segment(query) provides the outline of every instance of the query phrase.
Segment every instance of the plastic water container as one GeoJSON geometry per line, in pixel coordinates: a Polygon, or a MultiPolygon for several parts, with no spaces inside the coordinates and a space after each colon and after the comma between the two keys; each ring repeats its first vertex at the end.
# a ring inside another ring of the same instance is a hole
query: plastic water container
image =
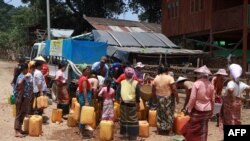
{"type": "Polygon", "coordinates": [[[114,123],[111,121],[106,120],[102,120],[100,123],[100,140],[103,141],[109,141],[113,139],[113,131],[114,123]]]}
{"type": "Polygon", "coordinates": [[[30,117],[29,122],[29,136],[40,136],[42,132],[42,116],[36,115],[34,115],[30,117]]]}
{"type": "Polygon", "coordinates": [[[156,110],[149,110],[148,121],[150,126],[152,127],[156,127],[157,125],[157,121],[156,110]]]}
{"type": "Polygon", "coordinates": [[[77,126],[77,122],[74,118],[73,114],[69,114],[68,117],[67,122],[67,126],[70,127],[76,127],[77,126]]]}
{"type": "Polygon", "coordinates": [[[189,116],[185,116],[184,113],[180,112],[180,113],[175,114],[174,121],[174,129],[176,134],[181,135],[181,131],[183,127],[187,124],[190,119],[190,117],[189,116]]]}
{"type": "Polygon", "coordinates": [[[43,108],[47,108],[48,106],[48,100],[47,96],[39,96],[37,99],[37,107],[38,109],[43,108]]]}
{"type": "Polygon", "coordinates": [[[138,120],[142,120],[142,113],[143,112],[139,111],[137,113],[138,120]]]}
{"type": "Polygon", "coordinates": [[[24,119],[23,126],[23,131],[28,133],[29,131],[29,117],[25,117],[24,119]]]}
{"type": "Polygon", "coordinates": [[[75,105],[75,102],[77,102],[77,98],[72,98],[71,105],[71,109],[74,109],[75,105]]]}
{"type": "Polygon", "coordinates": [[[80,123],[82,124],[86,124],[91,125],[93,123],[94,119],[94,107],[86,106],[82,106],[81,112],[80,123]]]}
{"type": "Polygon", "coordinates": [[[118,121],[118,108],[115,104],[114,109],[114,121],[118,121]]]}
{"type": "Polygon", "coordinates": [[[55,123],[57,120],[57,109],[52,109],[52,113],[51,118],[52,123],[55,123]]]}
{"type": "Polygon", "coordinates": [[[141,111],[142,115],[142,120],[147,120],[148,118],[149,108],[145,106],[145,109],[141,111]]]}
{"type": "Polygon", "coordinates": [[[149,137],[149,123],[148,122],[143,120],[144,121],[139,121],[139,136],[142,137],[146,138],[149,137]]]}
{"type": "Polygon", "coordinates": [[[16,96],[12,95],[9,97],[9,101],[11,105],[14,105],[15,103],[15,97],[16,96]]]}
{"type": "Polygon", "coordinates": [[[77,102],[75,102],[73,113],[73,118],[77,121],[79,121],[80,117],[80,104],[77,102]]]}
{"type": "Polygon", "coordinates": [[[118,119],[120,116],[120,104],[118,102],[114,102],[114,106],[117,106],[117,111],[118,109],[117,113],[118,119]]]}
{"type": "Polygon", "coordinates": [[[92,127],[94,129],[96,129],[97,125],[96,122],[97,124],[96,117],[96,112],[94,112],[94,119],[93,117],[94,120],[92,124],[89,126],[92,127]]]}
{"type": "Polygon", "coordinates": [[[56,121],[58,122],[62,122],[62,120],[63,110],[61,109],[57,109],[56,116],[56,121]]]}
{"type": "Polygon", "coordinates": [[[145,109],[145,108],[143,100],[140,98],[140,105],[139,103],[140,111],[146,110],[145,109]]]}
{"type": "Polygon", "coordinates": [[[213,115],[215,115],[219,113],[220,113],[222,105],[222,103],[214,103],[214,106],[213,115]]]}

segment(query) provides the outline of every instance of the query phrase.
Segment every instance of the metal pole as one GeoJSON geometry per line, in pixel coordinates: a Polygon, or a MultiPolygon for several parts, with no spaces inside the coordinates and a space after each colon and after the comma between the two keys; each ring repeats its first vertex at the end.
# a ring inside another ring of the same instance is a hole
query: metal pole
{"type": "Polygon", "coordinates": [[[47,6],[46,10],[47,8],[47,28],[48,40],[52,39],[51,38],[50,31],[50,9],[49,0],[46,1],[47,6]]]}

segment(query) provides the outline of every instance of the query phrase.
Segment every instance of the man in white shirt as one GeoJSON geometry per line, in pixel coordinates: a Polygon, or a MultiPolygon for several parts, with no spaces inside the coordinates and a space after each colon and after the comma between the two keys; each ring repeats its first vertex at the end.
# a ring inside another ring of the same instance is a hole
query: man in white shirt
{"type": "MultiPolygon", "coordinates": [[[[34,93],[33,97],[35,101],[35,97],[38,97],[46,94],[47,88],[46,82],[44,77],[41,71],[43,63],[42,61],[36,61],[35,68],[36,66],[36,68],[33,75],[33,95],[34,93]]],[[[33,109],[33,110],[37,110],[36,113],[37,111],[39,115],[42,115],[43,113],[43,109],[35,109],[37,108],[33,109]]]]}

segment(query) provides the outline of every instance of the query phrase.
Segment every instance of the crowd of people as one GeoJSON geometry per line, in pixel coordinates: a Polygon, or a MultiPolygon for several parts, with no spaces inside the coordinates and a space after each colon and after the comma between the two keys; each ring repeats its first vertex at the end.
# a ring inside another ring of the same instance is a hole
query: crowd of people
{"type": "MultiPolygon", "coordinates": [[[[115,63],[108,65],[106,57],[102,57],[98,62],[94,63],[91,67],[86,64],[79,65],[78,69],[83,73],[78,80],[78,86],[76,96],[80,106],[93,106],[95,99],[102,104],[102,114],[99,120],[114,120],[114,102],[120,103],[120,133],[122,137],[131,140],[136,140],[139,133],[139,123],[137,113],[139,109],[141,95],[140,88],[142,85],[150,83],[152,87],[152,98],[148,101],[144,101],[149,108],[156,109],[157,113],[157,130],[159,134],[164,134],[173,135],[175,105],[180,103],[177,89],[183,89],[186,96],[182,111],[189,115],[190,119],[187,124],[183,127],[182,132],[187,141],[207,141],[208,123],[213,116],[217,117],[217,126],[220,127],[224,124],[230,125],[241,124],[241,99],[242,93],[246,90],[250,90],[250,87],[239,79],[242,73],[242,69],[240,65],[236,64],[231,64],[228,69],[229,75],[225,69],[220,69],[213,75],[206,65],[194,70],[197,74],[198,79],[194,82],[182,75],[175,81],[173,74],[168,67],[162,65],[158,67],[158,72],[156,76],[152,77],[142,71],[145,66],[140,61],[134,65],[128,65],[124,63],[115,63]],[[222,105],[220,112],[214,113],[215,105],[222,105]],[[230,81],[226,84],[225,77],[230,76],[230,81]],[[223,90],[226,85],[225,91],[223,90]]],[[[48,74],[48,67],[43,66],[47,61],[41,57],[39,57],[27,64],[22,59],[15,70],[13,80],[11,83],[13,86],[14,94],[16,98],[16,113],[15,125],[16,137],[24,137],[21,127],[25,116],[35,114],[43,115],[43,109],[37,109],[32,106],[35,98],[42,95],[46,95],[47,91],[47,87],[46,78],[48,74]]],[[[70,97],[67,88],[67,81],[64,72],[66,68],[66,63],[60,63],[54,79],[57,85],[57,108],[63,109],[63,115],[66,116],[69,112],[70,97]]],[[[79,124],[79,133],[84,136],[84,130],[94,131],[90,125],[79,124]]]]}

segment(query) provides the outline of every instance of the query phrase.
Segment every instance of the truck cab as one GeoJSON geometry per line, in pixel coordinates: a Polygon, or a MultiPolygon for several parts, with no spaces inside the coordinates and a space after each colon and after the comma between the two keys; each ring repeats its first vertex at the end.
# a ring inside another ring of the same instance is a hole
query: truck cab
{"type": "Polygon", "coordinates": [[[31,53],[29,59],[30,60],[32,60],[37,57],[41,55],[43,56],[45,53],[45,46],[46,46],[45,42],[41,42],[39,43],[35,43],[32,47],[31,53]]]}
{"type": "MultiPolygon", "coordinates": [[[[39,43],[35,43],[32,47],[32,49],[29,57],[27,57],[27,60],[32,60],[37,57],[39,56],[43,56],[47,61],[49,69],[49,74],[48,79],[49,77],[49,83],[47,87],[50,89],[50,93],[53,100],[55,100],[57,96],[56,91],[56,84],[53,79],[55,78],[56,71],[58,70],[58,64],[63,61],[64,62],[66,63],[67,61],[67,59],[61,56],[51,56],[46,55],[45,51],[46,47],[46,43],[45,42],[41,42],[39,43]]],[[[70,82],[73,80],[71,79],[75,79],[76,76],[71,77],[73,74],[72,70],[68,64],[67,67],[67,68],[65,72],[64,71],[67,81],[68,85],[72,85],[70,82]]]]}

